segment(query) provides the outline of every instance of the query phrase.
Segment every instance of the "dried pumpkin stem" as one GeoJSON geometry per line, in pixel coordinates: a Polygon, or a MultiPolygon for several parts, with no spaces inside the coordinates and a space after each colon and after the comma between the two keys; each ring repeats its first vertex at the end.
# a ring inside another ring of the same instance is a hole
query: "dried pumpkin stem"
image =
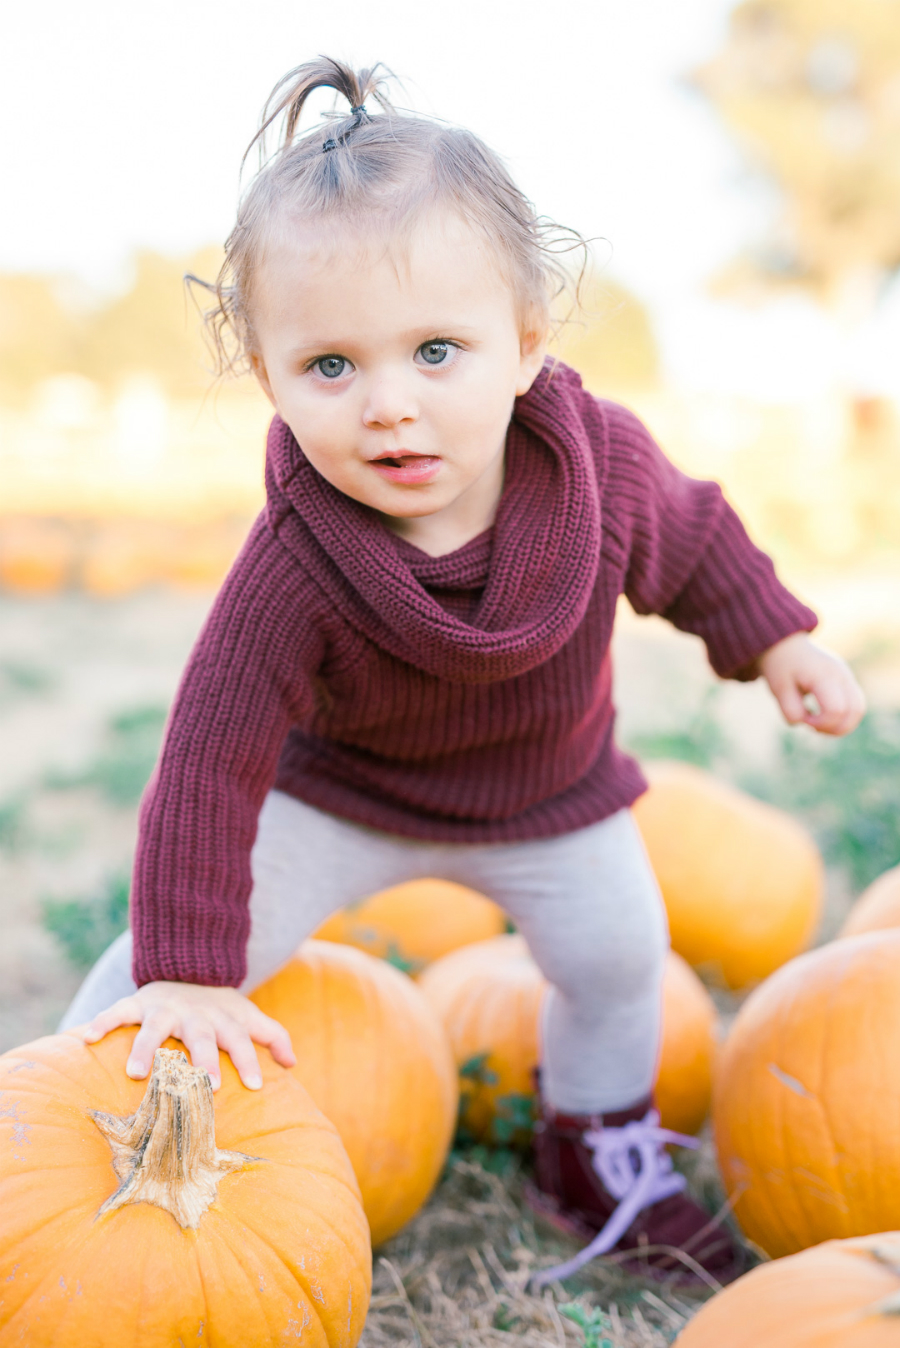
{"type": "Polygon", "coordinates": [[[89,1113],[111,1146],[113,1167],[121,1184],[99,1209],[97,1217],[128,1204],[148,1202],[167,1210],[183,1229],[197,1228],[202,1216],[216,1198],[220,1178],[261,1158],[218,1149],[215,1143],[213,1091],[208,1073],[189,1064],[184,1052],[160,1048],[156,1053],[149,1085],[137,1112],[126,1119],[94,1110],[89,1113]]]}

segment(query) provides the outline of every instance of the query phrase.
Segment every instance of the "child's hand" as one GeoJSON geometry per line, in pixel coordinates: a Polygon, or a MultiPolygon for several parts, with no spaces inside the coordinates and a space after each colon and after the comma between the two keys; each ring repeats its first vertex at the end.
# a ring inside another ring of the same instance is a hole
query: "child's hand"
{"type": "Polygon", "coordinates": [[[263,1081],[252,1040],[268,1047],[275,1060],[286,1068],[296,1064],[289,1034],[280,1024],[267,1016],[235,988],[160,981],[149,983],[95,1017],[81,1032],[86,1043],[94,1043],[118,1026],[140,1024],[126,1067],[127,1075],[138,1080],[147,1077],[156,1051],[170,1035],[182,1041],[189,1052],[194,1066],[207,1070],[215,1091],[221,1084],[218,1049],[228,1052],[245,1088],[260,1089],[263,1081]]]}
{"type": "Polygon", "coordinates": [[[856,728],[865,711],[865,696],[850,669],[842,659],[812,642],[805,633],[797,633],[775,644],[759,658],[759,667],[789,724],[806,723],[821,733],[842,736],[856,728]],[[804,700],[810,694],[818,705],[819,711],[810,710],[804,700]]]}

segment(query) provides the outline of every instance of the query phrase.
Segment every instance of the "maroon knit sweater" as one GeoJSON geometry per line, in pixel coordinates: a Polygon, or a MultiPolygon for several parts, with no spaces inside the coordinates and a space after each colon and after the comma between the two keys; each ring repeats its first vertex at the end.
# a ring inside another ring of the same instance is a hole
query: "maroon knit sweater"
{"type": "Polygon", "coordinates": [[[815,627],[815,615],[780,585],[770,560],[753,545],[716,484],[688,479],[666,459],[634,414],[588,395],[574,371],[549,364],[515,408],[508,435],[505,484],[494,527],[451,554],[434,559],[389,532],[374,511],[340,493],[311,467],[286,424],[276,417],[267,438],[267,504],[213,606],[184,674],[156,771],[143,800],[132,902],[136,981],[169,980],[237,986],[244,976],[252,847],[262,800],[273,785],[313,806],[378,829],[417,838],[468,843],[545,837],[591,825],[634,801],[646,786],[638,766],[614,745],[609,648],[617,599],[624,592],[638,613],[657,613],[704,639],[714,669],[723,677],[752,677],[755,657],[786,635],[815,627]]]}

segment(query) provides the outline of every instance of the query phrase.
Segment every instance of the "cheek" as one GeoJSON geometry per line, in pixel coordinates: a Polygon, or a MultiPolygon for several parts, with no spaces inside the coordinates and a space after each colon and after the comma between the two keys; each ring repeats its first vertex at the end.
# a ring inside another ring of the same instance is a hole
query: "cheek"
{"type": "Polygon", "coordinates": [[[283,407],[282,411],[303,451],[316,468],[340,469],[353,445],[353,417],[340,399],[296,396],[283,407]]]}
{"type": "Polygon", "coordinates": [[[491,371],[479,372],[479,376],[466,392],[468,396],[457,401],[453,413],[473,430],[482,429],[484,433],[493,436],[504,429],[510,418],[515,394],[515,384],[511,370],[495,368],[491,371]]]}

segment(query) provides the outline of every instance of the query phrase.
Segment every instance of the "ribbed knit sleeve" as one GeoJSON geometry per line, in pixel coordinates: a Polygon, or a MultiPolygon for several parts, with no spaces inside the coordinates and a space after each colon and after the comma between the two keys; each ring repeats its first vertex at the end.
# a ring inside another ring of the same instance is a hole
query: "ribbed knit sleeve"
{"type": "Polygon", "coordinates": [[[609,508],[603,524],[610,526],[610,546],[627,552],[625,593],[636,612],[661,614],[682,630],[701,636],[706,644],[711,665],[719,676],[750,680],[756,676],[755,663],[759,655],[784,637],[816,627],[816,615],[780,584],[771,559],[753,544],[716,482],[693,480],[682,473],[666,458],[641,422],[624,408],[606,404],[610,427],[609,508]]]}
{"type": "Polygon", "coordinates": [[[142,803],[132,896],[135,979],[139,985],[160,979],[220,986],[239,985],[245,974],[245,949],[249,931],[250,855],[262,802],[274,779],[280,750],[291,722],[308,711],[312,700],[313,678],[322,657],[323,639],[315,618],[309,583],[298,565],[261,519],[255,526],[220,593],[192,653],[171,712],[160,760],[142,803]]]}

